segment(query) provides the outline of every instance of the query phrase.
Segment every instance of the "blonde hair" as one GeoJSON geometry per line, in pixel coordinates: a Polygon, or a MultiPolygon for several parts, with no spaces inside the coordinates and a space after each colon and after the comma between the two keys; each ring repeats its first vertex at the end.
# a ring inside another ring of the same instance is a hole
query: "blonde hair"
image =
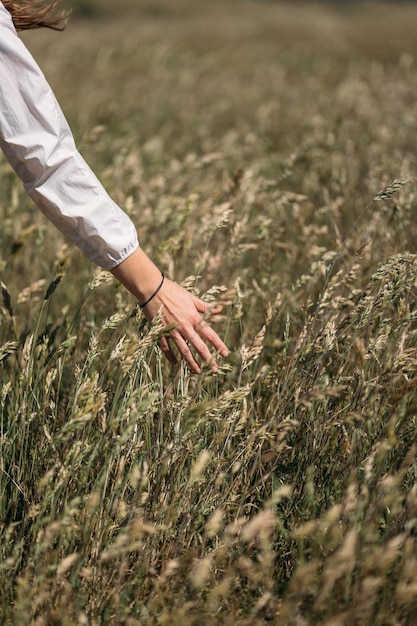
{"type": "Polygon", "coordinates": [[[25,30],[46,27],[57,30],[63,30],[68,16],[68,11],[56,10],[57,6],[61,3],[61,0],[55,0],[47,2],[43,0],[2,0],[5,7],[11,14],[15,26],[17,30],[25,30]]]}

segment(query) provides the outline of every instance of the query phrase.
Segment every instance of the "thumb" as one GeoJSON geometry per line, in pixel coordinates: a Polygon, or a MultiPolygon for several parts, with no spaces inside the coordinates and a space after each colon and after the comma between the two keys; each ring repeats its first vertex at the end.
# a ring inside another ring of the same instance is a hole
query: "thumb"
{"type": "Polygon", "coordinates": [[[207,303],[200,299],[194,296],[194,303],[198,312],[202,314],[214,315],[219,314],[222,310],[222,306],[214,303],[212,304],[207,303]]]}

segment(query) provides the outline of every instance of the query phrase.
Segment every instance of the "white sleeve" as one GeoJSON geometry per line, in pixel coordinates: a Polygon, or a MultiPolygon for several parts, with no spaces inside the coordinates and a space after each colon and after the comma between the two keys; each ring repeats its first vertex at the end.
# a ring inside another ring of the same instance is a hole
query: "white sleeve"
{"type": "Polygon", "coordinates": [[[59,230],[82,250],[91,261],[106,269],[115,267],[131,254],[138,246],[137,233],[132,221],[120,207],[115,204],[77,150],[70,129],[47,81],[31,55],[18,36],[9,13],[0,0],[0,147],[22,181],[26,190],[40,210],[48,217],[59,230]]]}

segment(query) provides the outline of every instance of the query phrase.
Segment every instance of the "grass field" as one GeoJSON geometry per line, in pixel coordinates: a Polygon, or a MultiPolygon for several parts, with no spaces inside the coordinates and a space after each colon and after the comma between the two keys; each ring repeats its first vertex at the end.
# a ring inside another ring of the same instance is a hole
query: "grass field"
{"type": "Polygon", "coordinates": [[[71,124],[80,149],[113,197],[136,222],[143,247],[167,274],[208,299],[223,302],[223,314],[216,327],[232,351],[216,376],[207,371],[199,378],[165,363],[158,348],[161,325],[145,326],[131,297],[108,275],[91,266],[33,207],[4,159],[0,161],[1,256],[0,361],[0,623],[21,626],[147,625],[414,626],[417,618],[417,306],[416,206],[417,128],[416,7],[408,3],[353,3],[346,5],[245,0],[99,0],[79,1],[65,33],[33,32],[23,36],[47,76],[71,124]]]}

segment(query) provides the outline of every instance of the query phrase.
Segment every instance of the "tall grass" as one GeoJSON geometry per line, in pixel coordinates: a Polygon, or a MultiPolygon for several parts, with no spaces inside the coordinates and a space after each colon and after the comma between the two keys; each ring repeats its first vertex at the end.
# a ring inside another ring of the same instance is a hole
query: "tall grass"
{"type": "Polygon", "coordinates": [[[416,485],[417,403],[415,205],[415,33],[408,27],[417,9],[371,6],[343,14],[317,6],[248,2],[238,3],[128,3],[116,22],[111,4],[103,1],[91,19],[76,18],[65,34],[31,33],[27,38],[66,110],[82,150],[111,193],[138,223],[142,245],[166,271],[207,299],[223,302],[224,310],[218,329],[233,351],[215,376],[207,371],[199,378],[164,362],[157,344],[163,330],[158,319],[149,328],[132,300],[109,275],[91,268],[32,208],[6,164],[1,162],[1,305],[0,623],[22,625],[142,624],[341,625],[413,625],[417,614],[416,485]]]}

